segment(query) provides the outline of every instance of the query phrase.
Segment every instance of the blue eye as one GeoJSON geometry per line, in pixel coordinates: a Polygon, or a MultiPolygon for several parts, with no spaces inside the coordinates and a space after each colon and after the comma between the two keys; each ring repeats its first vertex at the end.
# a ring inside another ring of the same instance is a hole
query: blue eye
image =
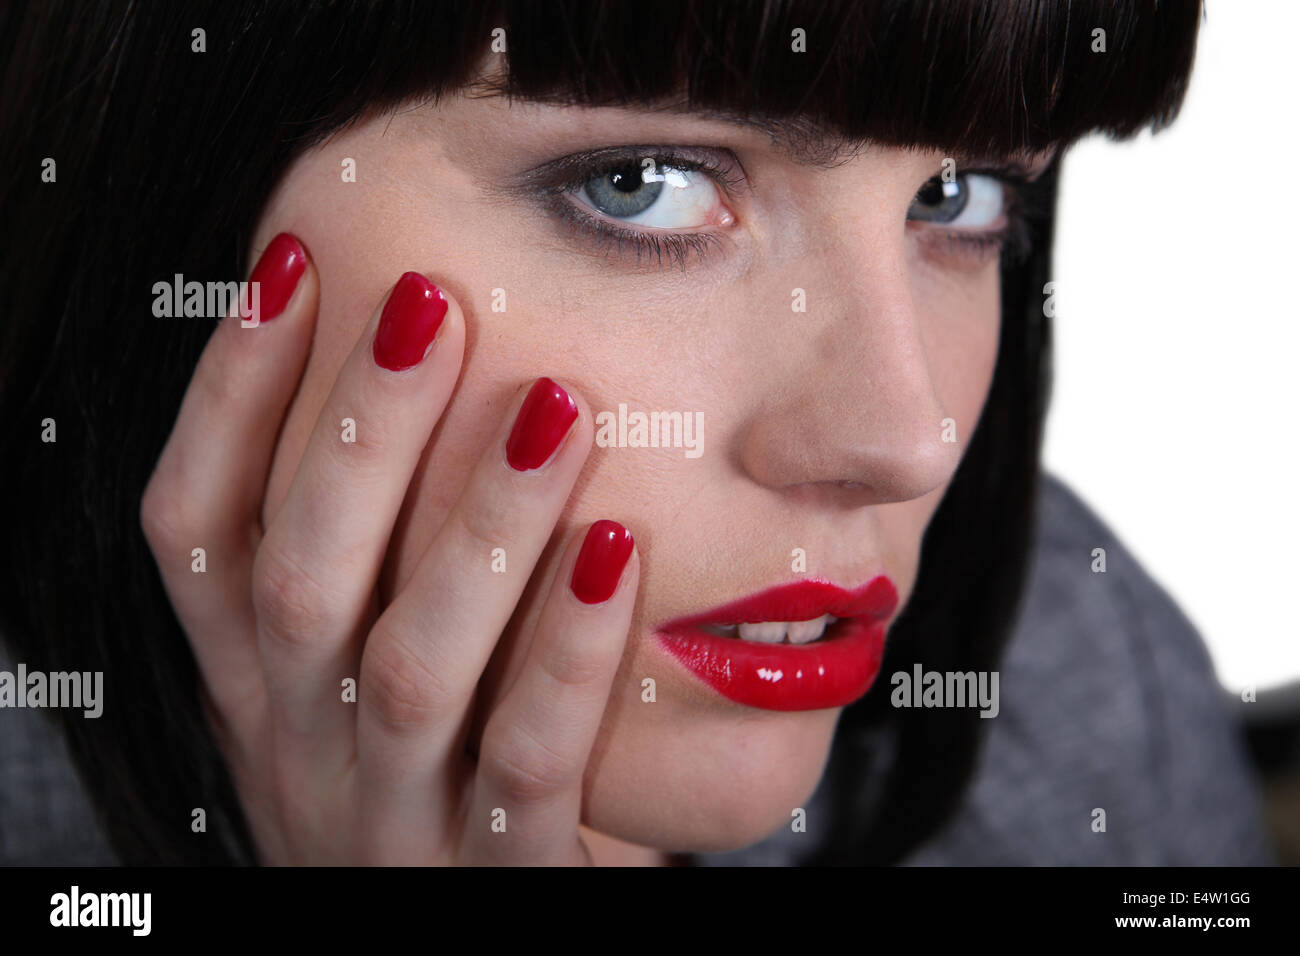
{"type": "Polygon", "coordinates": [[[908,212],[908,219],[959,229],[974,231],[996,228],[1007,209],[1006,189],[1000,180],[990,175],[968,173],[957,175],[953,181],[947,183],[938,177],[932,178],[918,192],[908,212]]]}
{"type": "Polygon", "coordinates": [[[640,167],[634,164],[627,164],[593,177],[584,182],[579,195],[597,210],[614,218],[629,218],[643,213],[657,201],[663,190],[663,181],[651,178],[649,182],[642,176],[640,167]]]}
{"type": "Polygon", "coordinates": [[[625,223],[674,230],[718,224],[720,196],[717,188],[707,174],[698,170],[680,168],[646,159],[639,161],[624,161],[586,178],[573,194],[579,202],[609,218],[625,223]]]}

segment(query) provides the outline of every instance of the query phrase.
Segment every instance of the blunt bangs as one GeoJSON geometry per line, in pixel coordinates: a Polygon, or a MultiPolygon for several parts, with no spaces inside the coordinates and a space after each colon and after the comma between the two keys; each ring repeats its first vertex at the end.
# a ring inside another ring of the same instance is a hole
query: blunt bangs
{"type": "Polygon", "coordinates": [[[514,97],[569,104],[647,106],[672,102],[690,110],[719,111],[760,121],[795,119],[809,140],[826,136],[898,146],[919,146],[977,155],[1007,155],[1065,145],[1095,130],[1118,138],[1165,126],[1175,117],[1189,79],[1201,9],[1193,0],[1007,0],[992,5],[971,0],[756,0],[664,0],[653,5],[568,0],[548,3],[454,4],[432,16],[428,4],[358,4],[357,29],[335,34],[323,56],[358,74],[336,88],[351,90],[319,132],[340,125],[369,105],[452,91],[473,81],[475,69],[492,53],[493,30],[504,29],[506,70],[502,89],[514,97]]]}

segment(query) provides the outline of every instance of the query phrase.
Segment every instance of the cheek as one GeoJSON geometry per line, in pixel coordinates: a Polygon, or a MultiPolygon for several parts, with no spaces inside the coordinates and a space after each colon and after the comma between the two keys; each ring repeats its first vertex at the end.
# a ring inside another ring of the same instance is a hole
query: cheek
{"type": "Polygon", "coordinates": [[[455,297],[467,319],[466,364],[470,362],[478,326],[476,308],[490,309],[493,288],[502,284],[501,274],[510,270],[510,245],[469,208],[472,185],[466,174],[437,161],[437,151],[427,144],[382,137],[384,124],[371,124],[298,159],[269,203],[253,242],[257,249],[282,229],[298,236],[307,245],[320,279],[320,302],[311,354],[302,380],[288,412],[274,458],[263,510],[264,526],[282,505],[313,429],[342,366],[395,279],[410,269],[430,276],[455,297]],[[339,154],[355,158],[358,182],[342,183],[338,170],[339,154]],[[362,173],[384,170],[382,183],[363,180],[362,173]],[[436,196],[428,185],[437,182],[436,196]]]}
{"type": "MultiPolygon", "coordinates": [[[[473,339],[454,398],[422,456],[397,523],[380,582],[381,607],[404,588],[460,494],[475,463],[505,423],[503,417],[516,390],[539,374],[547,374],[576,388],[596,415],[617,408],[620,402],[647,407],[673,407],[670,399],[692,390],[694,374],[681,362],[674,373],[662,366],[650,367],[640,357],[650,332],[642,332],[639,347],[625,334],[600,334],[599,307],[556,317],[520,297],[507,316],[482,314],[466,323],[473,339]]],[[[635,634],[643,618],[651,578],[656,589],[683,582],[671,556],[681,547],[682,490],[699,481],[705,466],[677,452],[593,448],[483,676],[469,739],[473,747],[486,719],[524,666],[532,632],[553,586],[565,543],[590,522],[602,517],[622,521],[634,530],[642,563],[642,578],[632,630],[635,634]]],[[[641,688],[629,654],[614,686],[641,688]]],[[[716,397],[695,404],[716,407],[716,397]]]]}

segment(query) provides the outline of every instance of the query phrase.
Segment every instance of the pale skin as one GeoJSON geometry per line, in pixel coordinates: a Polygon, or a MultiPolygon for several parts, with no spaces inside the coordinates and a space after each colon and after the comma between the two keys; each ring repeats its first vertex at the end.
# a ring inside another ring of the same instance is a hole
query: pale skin
{"type": "Polygon", "coordinates": [[[733,703],[704,686],[656,645],[654,625],[792,580],[791,549],[807,552],[807,574],[854,588],[884,570],[905,603],[915,584],[922,534],[948,486],[989,392],[999,333],[997,255],[954,251],[934,225],[907,221],[912,198],[940,169],[942,153],[869,146],[830,167],[802,163],[760,129],[680,112],[562,107],[461,96],[371,117],[295,161],[262,212],[252,246],[253,262],[278,232],[298,237],[311,259],[283,315],[252,329],[226,318],[208,344],[142,505],[142,523],[203,676],[207,706],[264,863],[666,863],[669,852],[737,849],[788,823],[819,782],[841,710],[771,712],[733,703]],[[745,183],[719,199],[706,223],[670,231],[716,234],[720,242],[684,268],[597,246],[558,223],[539,203],[503,187],[541,163],[589,148],[646,145],[730,149],[743,165],[745,183]],[[414,368],[394,373],[375,364],[370,346],[390,287],[408,269],[435,281],[451,305],[431,349],[414,368]],[[560,382],[580,412],[555,456],[535,472],[512,472],[501,451],[525,392],[540,375],[560,382]],[[594,416],[619,406],[704,412],[704,453],[595,446],[594,416]],[[625,524],[637,542],[612,598],[595,606],[577,601],[567,584],[586,528],[603,517],[625,524]],[[209,570],[191,573],[190,551],[204,546],[209,570]],[[342,442],[342,418],[356,420],[356,443],[342,442]],[[356,183],[341,180],[341,159],[355,159],[356,183]],[[804,289],[807,312],[792,312],[792,289],[804,289]],[[506,572],[492,570],[492,548],[505,550],[506,572]],[[506,810],[506,833],[491,829],[495,809],[506,810]],[[346,678],[357,680],[355,704],[340,693],[346,678]],[[644,679],[656,681],[655,702],[642,700],[644,679]],[[492,311],[495,289],[505,290],[506,311],[492,311]],[[958,442],[941,439],[951,417],[958,442]]]}

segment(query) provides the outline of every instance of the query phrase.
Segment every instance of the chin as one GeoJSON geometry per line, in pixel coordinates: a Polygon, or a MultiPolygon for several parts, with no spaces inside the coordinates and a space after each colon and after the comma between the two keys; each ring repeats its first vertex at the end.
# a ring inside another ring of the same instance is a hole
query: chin
{"type": "Polygon", "coordinates": [[[676,853],[726,852],[750,846],[792,822],[792,811],[805,805],[822,777],[840,710],[777,713],[739,706],[698,713],[683,705],[673,714],[667,706],[633,726],[607,716],[584,779],[583,824],[620,841],[676,853]]]}

